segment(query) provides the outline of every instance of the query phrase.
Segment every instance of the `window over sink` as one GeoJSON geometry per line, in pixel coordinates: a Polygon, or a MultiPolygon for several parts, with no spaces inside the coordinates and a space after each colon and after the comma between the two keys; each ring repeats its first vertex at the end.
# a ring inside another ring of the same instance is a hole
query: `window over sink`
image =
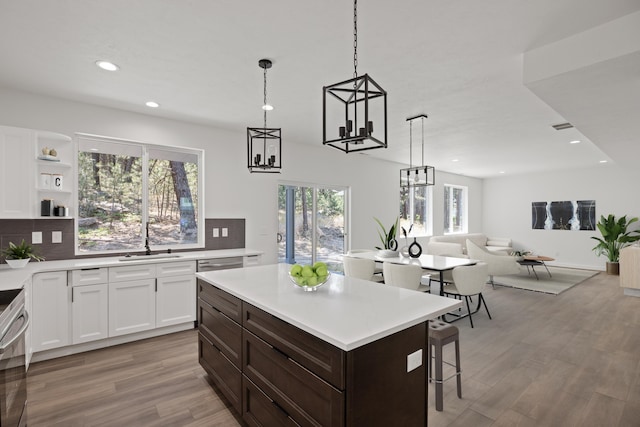
{"type": "Polygon", "coordinates": [[[204,209],[202,185],[203,150],[155,145],[83,134],[78,134],[78,150],[77,155],[78,177],[76,236],[76,254],[140,251],[145,249],[146,230],[149,230],[149,245],[152,250],[172,248],[192,248],[204,246],[204,209]]]}

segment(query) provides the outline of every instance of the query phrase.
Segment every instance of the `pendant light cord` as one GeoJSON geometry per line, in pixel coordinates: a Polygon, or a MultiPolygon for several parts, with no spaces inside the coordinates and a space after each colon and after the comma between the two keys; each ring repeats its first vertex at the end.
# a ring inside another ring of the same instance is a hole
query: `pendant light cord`
{"type": "Polygon", "coordinates": [[[266,130],[267,126],[267,109],[265,108],[267,105],[267,68],[265,65],[264,72],[264,98],[263,102],[264,114],[264,127],[266,130]]]}
{"type": "Polygon", "coordinates": [[[410,122],[410,163],[409,167],[411,168],[413,167],[412,162],[412,125],[413,120],[408,121],[410,122]]]}
{"type": "Polygon", "coordinates": [[[421,117],[422,131],[422,142],[421,140],[422,146],[422,161],[421,165],[423,166],[425,165],[424,156],[424,117],[421,117]]]}
{"type": "Polygon", "coordinates": [[[357,51],[357,0],[354,0],[354,30],[353,34],[354,38],[354,58],[353,56],[354,62],[354,78],[358,78],[357,69],[358,62],[357,51]]]}

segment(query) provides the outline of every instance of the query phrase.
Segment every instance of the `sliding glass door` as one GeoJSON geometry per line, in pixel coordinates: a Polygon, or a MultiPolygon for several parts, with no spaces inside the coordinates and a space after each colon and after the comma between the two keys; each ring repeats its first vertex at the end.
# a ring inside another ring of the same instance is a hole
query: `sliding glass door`
{"type": "Polygon", "coordinates": [[[342,257],[345,252],[347,232],[346,225],[347,189],[338,187],[285,185],[281,184],[278,193],[279,201],[278,205],[279,213],[278,252],[279,262],[310,264],[319,261],[327,263],[331,271],[342,271],[342,257]]]}

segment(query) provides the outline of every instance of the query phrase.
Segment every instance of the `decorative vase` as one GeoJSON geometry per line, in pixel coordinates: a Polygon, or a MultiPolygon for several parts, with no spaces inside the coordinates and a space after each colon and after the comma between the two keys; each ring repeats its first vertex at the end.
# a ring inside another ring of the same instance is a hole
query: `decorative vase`
{"type": "Polygon", "coordinates": [[[609,275],[619,275],[619,263],[617,262],[606,262],[606,273],[609,275]]]}
{"type": "Polygon", "coordinates": [[[409,246],[408,251],[409,249],[409,256],[413,258],[417,258],[421,256],[422,252],[422,248],[420,244],[417,241],[415,237],[413,243],[409,246]]]}
{"type": "Polygon", "coordinates": [[[409,246],[405,245],[399,251],[400,255],[403,257],[407,258],[410,256],[409,253],[409,246]]]}
{"type": "Polygon", "coordinates": [[[5,260],[10,267],[16,269],[25,267],[30,260],[30,258],[25,258],[27,259],[7,259],[5,260]]]}

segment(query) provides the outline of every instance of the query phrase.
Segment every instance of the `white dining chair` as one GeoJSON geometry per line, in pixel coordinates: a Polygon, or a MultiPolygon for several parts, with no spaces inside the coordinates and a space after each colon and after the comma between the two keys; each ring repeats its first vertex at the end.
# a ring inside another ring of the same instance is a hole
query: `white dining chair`
{"type": "MultiPolygon", "coordinates": [[[[480,309],[482,303],[490,319],[491,317],[482,293],[482,291],[487,281],[489,269],[487,263],[483,262],[478,262],[477,264],[469,266],[462,266],[452,269],[453,283],[445,287],[443,292],[445,296],[451,295],[460,299],[464,298],[468,314],[463,315],[462,317],[468,316],[472,328],[474,327],[472,318],[472,314],[477,313],[480,309]],[[472,296],[478,296],[477,308],[472,312],[470,308],[470,301],[472,296]]],[[[443,320],[446,321],[446,316],[443,316],[443,320]]],[[[451,314],[453,317],[457,314],[451,314]]]]}
{"type": "Polygon", "coordinates": [[[369,259],[353,258],[355,257],[343,256],[344,273],[346,277],[353,277],[376,282],[382,282],[383,280],[382,276],[375,274],[375,261],[369,259]]]}
{"type": "Polygon", "coordinates": [[[421,280],[424,272],[420,265],[412,264],[399,264],[388,262],[383,262],[383,274],[385,284],[393,286],[425,292],[429,292],[430,288],[429,286],[421,284],[421,280]]]}
{"type": "MultiPolygon", "coordinates": [[[[350,249],[347,254],[348,256],[354,254],[360,253],[373,252],[373,250],[371,249],[350,249]]],[[[378,264],[380,263],[375,262],[375,274],[380,275],[382,275],[382,269],[381,265],[378,264]]]]}

